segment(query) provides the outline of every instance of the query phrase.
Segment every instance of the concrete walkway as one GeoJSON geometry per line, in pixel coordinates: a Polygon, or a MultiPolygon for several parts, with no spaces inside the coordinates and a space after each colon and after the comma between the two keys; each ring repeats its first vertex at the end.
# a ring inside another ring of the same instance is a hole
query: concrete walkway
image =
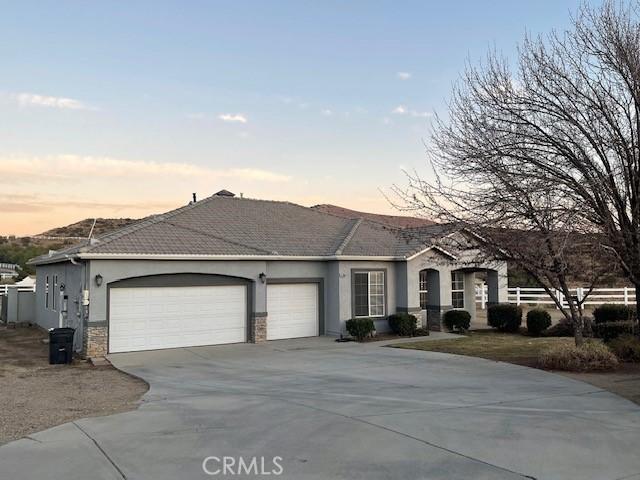
{"type": "MultiPolygon", "coordinates": [[[[201,467],[206,457],[227,457],[250,464],[252,457],[264,460],[266,471],[277,471],[272,457],[281,457],[282,479],[428,479],[493,480],[522,478],[588,480],[640,479],[640,458],[634,451],[640,437],[640,408],[635,404],[586,384],[537,370],[473,358],[349,343],[340,344],[324,338],[253,345],[220,346],[115,355],[110,358],[117,367],[146,379],[152,386],[139,410],[106,417],[86,419],[67,424],[0,447],[0,477],[13,480],[46,478],[65,479],[146,479],[261,478],[255,475],[206,475],[201,467]]],[[[210,458],[206,465],[210,472],[223,465],[210,458]]]]}

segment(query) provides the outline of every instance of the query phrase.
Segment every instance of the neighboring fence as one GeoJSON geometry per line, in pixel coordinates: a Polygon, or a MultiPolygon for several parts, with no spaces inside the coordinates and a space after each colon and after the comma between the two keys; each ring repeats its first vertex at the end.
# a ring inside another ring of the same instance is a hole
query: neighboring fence
{"type": "MultiPolygon", "coordinates": [[[[607,303],[629,305],[635,305],[635,289],[628,287],[621,287],[619,288],[595,288],[588,295],[584,303],[585,306],[595,306],[607,303]]],[[[535,287],[510,287],[508,290],[508,302],[518,305],[548,305],[555,306],[555,303],[543,288],[535,287]]],[[[476,302],[480,304],[482,309],[485,309],[488,299],[488,292],[487,285],[476,286],[476,302]]],[[[570,289],[571,296],[576,296],[581,300],[587,295],[588,289],[579,287],[570,289]]],[[[566,301],[562,292],[556,290],[556,297],[561,301],[563,306],[568,306],[566,301]]]]}
{"type": "Polygon", "coordinates": [[[18,292],[35,292],[35,285],[33,286],[19,286],[9,285],[3,284],[5,285],[0,285],[0,296],[5,296],[7,295],[9,290],[12,289],[17,289],[18,292]]]}
{"type": "Polygon", "coordinates": [[[8,294],[0,296],[0,320],[4,323],[11,323],[15,324],[26,323],[34,323],[36,319],[35,311],[36,299],[36,294],[34,288],[29,288],[25,291],[18,287],[8,288],[8,294]]]}

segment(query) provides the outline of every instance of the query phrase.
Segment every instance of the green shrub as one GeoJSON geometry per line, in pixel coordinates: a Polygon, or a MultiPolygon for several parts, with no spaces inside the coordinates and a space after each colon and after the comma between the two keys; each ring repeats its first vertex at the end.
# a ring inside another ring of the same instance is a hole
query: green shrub
{"type": "Polygon", "coordinates": [[[629,334],[633,333],[633,321],[616,321],[614,322],[595,323],[594,328],[594,332],[596,337],[603,339],[604,342],[608,342],[624,334],[629,334]]]}
{"type": "Polygon", "coordinates": [[[510,304],[496,304],[488,307],[487,316],[488,325],[501,331],[508,332],[517,332],[521,326],[522,320],[522,309],[518,306],[510,304]]]}
{"type": "Polygon", "coordinates": [[[640,339],[633,335],[629,334],[624,334],[610,341],[608,345],[609,349],[617,356],[620,361],[627,362],[640,362],[640,339]]]}
{"type": "Polygon", "coordinates": [[[543,352],[539,358],[539,365],[543,368],[553,370],[580,371],[599,371],[615,369],[618,365],[618,361],[616,357],[609,349],[606,345],[596,341],[586,341],[581,347],[561,345],[555,346],[543,352]]]}
{"type": "Polygon", "coordinates": [[[545,331],[545,336],[552,337],[574,337],[574,331],[573,324],[565,318],[562,318],[558,323],[552,326],[545,331]]]}
{"type": "Polygon", "coordinates": [[[429,336],[430,334],[430,332],[428,328],[427,328],[420,327],[416,329],[415,336],[429,336]]]}
{"type": "Polygon", "coordinates": [[[628,321],[632,320],[635,316],[635,309],[629,306],[613,304],[603,304],[596,308],[593,313],[595,322],[596,324],[613,322],[628,321]]]}
{"type": "Polygon", "coordinates": [[[405,336],[415,336],[418,327],[417,324],[417,318],[413,315],[406,313],[399,313],[388,316],[388,322],[390,327],[392,331],[398,335],[405,336]]]}
{"type": "Polygon", "coordinates": [[[470,325],[471,317],[470,313],[464,310],[450,310],[444,313],[443,322],[447,329],[451,331],[465,331],[469,329],[470,325]]]}
{"type": "Polygon", "coordinates": [[[546,310],[542,309],[533,309],[527,312],[526,319],[527,330],[530,335],[535,336],[539,336],[540,334],[551,326],[551,316],[546,310]]]}
{"type": "Polygon", "coordinates": [[[354,337],[358,341],[362,341],[368,336],[372,334],[375,330],[375,326],[373,320],[370,318],[354,318],[346,321],[346,329],[349,334],[354,337]]]}

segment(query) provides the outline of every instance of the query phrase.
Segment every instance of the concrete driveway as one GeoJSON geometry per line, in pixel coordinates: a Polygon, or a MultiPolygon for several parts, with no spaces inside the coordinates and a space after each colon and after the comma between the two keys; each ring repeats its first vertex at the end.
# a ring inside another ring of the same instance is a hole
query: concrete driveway
{"type": "Polygon", "coordinates": [[[0,477],[13,480],[46,478],[69,479],[168,479],[247,478],[237,474],[240,456],[253,473],[263,459],[265,472],[282,472],[279,478],[302,479],[358,478],[367,479],[582,479],[640,479],[640,457],[636,452],[640,436],[640,409],[635,404],[586,384],[533,369],[479,359],[358,344],[336,344],[327,338],[273,342],[263,345],[235,345],[113,355],[113,364],[148,381],[152,386],[139,410],[107,417],[86,419],[66,424],[0,447],[0,477]],[[223,469],[224,458],[229,456],[227,474],[205,475],[201,464],[209,456],[206,466],[210,473],[223,469]],[[254,455],[259,463],[250,465],[254,455]]]}

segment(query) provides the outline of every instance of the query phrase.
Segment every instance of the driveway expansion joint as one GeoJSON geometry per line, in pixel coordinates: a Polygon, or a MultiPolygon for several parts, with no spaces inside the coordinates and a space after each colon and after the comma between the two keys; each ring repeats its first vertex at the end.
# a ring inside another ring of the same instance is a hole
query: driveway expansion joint
{"type": "Polygon", "coordinates": [[[81,432],[88,438],[92,441],[92,442],[105,458],[113,467],[119,475],[123,480],[128,480],[125,474],[110,456],[106,452],[100,445],[95,438],[94,438],[75,421],[70,422],[81,432]]]}
{"type": "Polygon", "coordinates": [[[281,398],[282,401],[297,405],[306,408],[341,417],[350,420],[358,422],[399,435],[403,437],[446,452],[466,459],[522,477],[531,480],[538,480],[536,477],[512,470],[508,468],[485,461],[445,447],[394,429],[369,422],[360,418],[342,414],[319,408],[303,404],[287,399],[281,398]]]}

